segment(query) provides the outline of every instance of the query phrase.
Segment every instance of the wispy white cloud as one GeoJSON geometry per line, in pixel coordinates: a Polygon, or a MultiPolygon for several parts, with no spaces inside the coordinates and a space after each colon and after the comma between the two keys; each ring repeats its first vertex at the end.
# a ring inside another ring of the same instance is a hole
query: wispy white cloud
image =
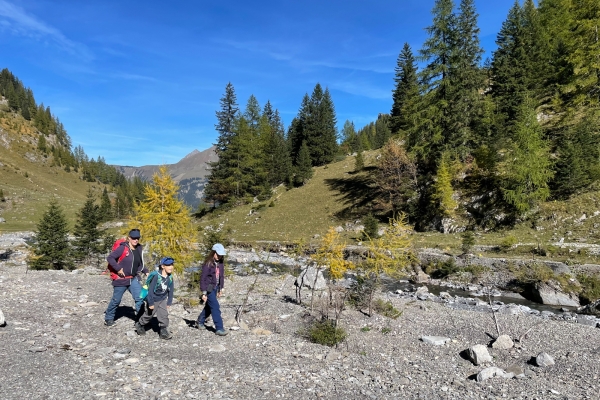
{"type": "Polygon", "coordinates": [[[374,86],[373,84],[355,81],[333,81],[330,86],[334,89],[337,90],[354,95],[356,95],[374,99],[391,99],[391,90],[388,88],[382,88],[378,86],[374,86]]]}
{"type": "Polygon", "coordinates": [[[22,8],[5,0],[0,0],[0,22],[3,30],[8,30],[15,34],[31,37],[37,39],[49,39],[64,50],[87,60],[94,58],[92,54],[87,47],[80,43],[71,40],[64,35],[61,31],[39,19],[35,16],[28,13],[22,8]]]}
{"type": "Polygon", "coordinates": [[[251,52],[264,54],[276,60],[283,61],[288,61],[293,60],[294,56],[293,55],[294,51],[290,51],[294,46],[285,46],[275,43],[271,43],[255,41],[237,41],[225,39],[215,39],[216,43],[232,47],[238,50],[243,50],[251,52]]]}
{"type": "Polygon", "coordinates": [[[113,74],[112,75],[113,79],[114,78],[127,80],[140,81],[159,82],[159,80],[153,77],[136,74],[121,72],[113,74]]]}
{"type": "Polygon", "coordinates": [[[393,73],[393,69],[388,66],[382,67],[383,66],[365,63],[365,60],[370,60],[394,57],[392,53],[378,53],[370,55],[361,56],[359,60],[320,60],[310,59],[309,57],[299,56],[302,50],[287,43],[248,41],[236,41],[219,39],[218,43],[229,46],[237,50],[242,50],[254,53],[263,54],[275,60],[287,62],[294,67],[302,69],[320,67],[335,69],[341,69],[353,71],[359,71],[383,74],[393,73]]]}

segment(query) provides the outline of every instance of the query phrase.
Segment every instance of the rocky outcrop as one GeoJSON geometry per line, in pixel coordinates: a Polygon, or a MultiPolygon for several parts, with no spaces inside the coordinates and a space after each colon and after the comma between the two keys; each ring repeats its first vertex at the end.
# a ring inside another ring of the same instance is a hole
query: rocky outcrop
{"type": "Polygon", "coordinates": [[[580,313],[598,316],[600,317],[600,299],[597,300],[589,304],[579,308],[577,311],[580,313]]]}
{"type": "Polygon", "coordinates": [[[548,305],[557,305],[564,306],[579,307],[580,304],[578,296],[572,293],[567,293],[563,292],[561,286],[556,282],[551,280],[547,282],[538,282],[530,286],[527,294],[528,294],[531,300],[548,305]]]}
{"type": "Polygon", "coordinates": [[[301,287],[306,287],[310,289],[314,288],[316,290],[324,290],[327,286],[321,269],[318,269],[313,266],[309,266],[303,269],[296,280],[295,285],[301,287]]]}

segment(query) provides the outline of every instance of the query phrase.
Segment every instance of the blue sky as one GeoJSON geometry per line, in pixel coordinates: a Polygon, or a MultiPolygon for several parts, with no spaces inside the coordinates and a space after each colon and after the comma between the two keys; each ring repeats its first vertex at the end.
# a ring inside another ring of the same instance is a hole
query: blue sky
{"type": "MultiPolygon", "coordinates": [[[[359,0],[249,1],[126,1],[118,0],[56,1],[0,0],[0,68],[7,68],[33,90],[36,100],[50,106],[52,111],[64,124],[75,146],[81,144],[90,157],[102,155],[108,163],[135,166],[176,162],[195,149],[204,150],[216,141],[215,114],[227,83],[234,85],[240,107],[244,108],[250,95],[254,94],[262,107],[268,99],[280,112],[287,127],[298,111],[303,95],[311,92],[317,82],[329,88],[335,105],[339,129],[349,119],[359,128],[374,120],[380,112],[390,112],[395,62],[404,43],[408,41],[416,55],[427,36],[424,28],[430,25],[434,0],[372,1],[359,0]]],[[[494,40],[514,0],[476,0],[482,44],[488,56],[495,47],[494,40]]]]}

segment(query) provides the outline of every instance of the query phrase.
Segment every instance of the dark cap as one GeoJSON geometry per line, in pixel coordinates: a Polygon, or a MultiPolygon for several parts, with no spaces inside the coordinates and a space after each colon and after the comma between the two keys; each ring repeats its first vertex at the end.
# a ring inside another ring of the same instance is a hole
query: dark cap
{"type": "Polygon", "coordinates": [[[163,257],[160,261],[160,265],[163,265],[168,266],[173,265],[174,261],[174,259],[170,257],[163,257]]]}
{"type": "Polygon", "coordinates": [[[129,232],[128,236],[133,239],[139,239],[141,237],[139,229],[133,229],[129,232]]]}

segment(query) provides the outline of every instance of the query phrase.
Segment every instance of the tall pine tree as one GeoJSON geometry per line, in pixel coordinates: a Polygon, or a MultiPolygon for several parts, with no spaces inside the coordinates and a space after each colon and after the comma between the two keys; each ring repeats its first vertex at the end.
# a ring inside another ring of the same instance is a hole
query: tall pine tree
{"type": "Polygon", "coordinates": [[[412,131],[415,125],[414,121],[415,115],[418,111],[418,106],[420,99],[420,93],[417,72],[417,67],[415,59],[409,44],[405,43],[403,48],[398,57],[397,64],[395,71],[395,88],[393,92],[393,103],[390,116],[390,129],[392,134],[406,134],[412,131]]]}

